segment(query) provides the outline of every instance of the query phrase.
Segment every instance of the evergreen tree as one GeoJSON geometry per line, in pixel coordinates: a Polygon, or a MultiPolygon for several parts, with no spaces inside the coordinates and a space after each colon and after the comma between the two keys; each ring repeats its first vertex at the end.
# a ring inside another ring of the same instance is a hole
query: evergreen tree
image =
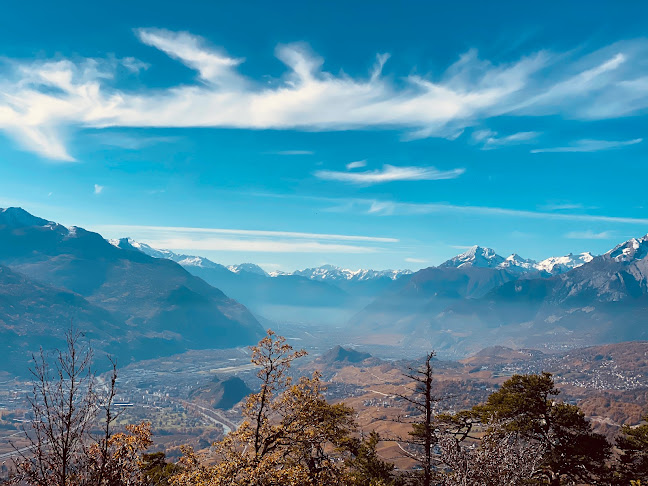
{"type": "Polygon", "coordinates": [[[619,459],[616,465],[615,478],[617,484],[630,484],[631,481],[635,481],[639,484],[648,484],[648,422],[648,416],[644,416],[644,423],[636,427],[631,427],[627,425],[623,426],[616,440],[617,447],[620,451],[619,459]]]}
{"type": "Polygon", "coordinates": [[[610,454],[611,446],[603,435],[593,432],[591,425],[577,406],[558,402],[554,398],[559,392],[555,387],[552,375],[548,372],[537,375],[516,375],[507,380],[498,391],[490,395],[485,405],[474,407],[474,412],[481,417],[482,423],[495,424],[526,439],[540,444],[545,451],[539,476],[543,477],[552,485],[560,485],[562,481],[592,483],[604,481],[607,474],[606,461],[610,454]]]}

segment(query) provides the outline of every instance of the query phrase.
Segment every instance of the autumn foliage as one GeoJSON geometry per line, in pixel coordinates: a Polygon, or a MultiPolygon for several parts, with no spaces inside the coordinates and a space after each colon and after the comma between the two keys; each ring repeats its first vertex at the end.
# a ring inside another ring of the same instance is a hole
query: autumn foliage
{"type": "Polygon", "coordinates": [[[561,402],[551,374],[513,375],[481,405],[452,414],[434,415],[433,406],[442,399],[434,395],[433,353],[429,353],[421,366],[408,369],[414,388],[411,395],[400,397],[416,409],[409,438],[389,439],[403,442],[403,453],[421,464],[420,471],[399,471],[376,451],[382,439],[375,431],[364,436],[356,424],[354,410],[342,403],[328,403],[324,396],[325,389],[318,371],[309,376],[293,376],[291,364],[307,353],[292,348],[285,339],[270,331],[252,350],[252,362],[258,367],[259,391],[248,396],[243,407],[243,423],[217,443],[204,455],[186,447],[179,464],[168,464],[163,452],[145,454],[152,441],[150,425],[146,422],[115,430],[116,415],[112,408],[117,374],[115,366],[105,389],[97,390],[95,377],[89,368],[91,352],[79,352],[78,334],[69,333],[67,349],[57,354],[51,365],[43,353],[35,357],[34,386],[31,402],[34,419],[24,431],[31,444],[17,459],[14,483],[38,486],[248,486],[494,486],[591,484],[624,486],[648,484],[648,425],[624,426],[617,437],[615,450],[603,435],[596,433],[578,406],[561,402]]]}

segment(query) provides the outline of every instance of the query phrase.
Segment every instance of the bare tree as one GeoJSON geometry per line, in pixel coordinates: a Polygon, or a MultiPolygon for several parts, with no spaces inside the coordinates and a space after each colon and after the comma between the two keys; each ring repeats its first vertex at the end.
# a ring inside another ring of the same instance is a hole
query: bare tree
{"type": "Polygon", "coordinates": [[[86,445],[85,441],[96,414],[97,394],[95,390],[95,377],[91,369],[92,351],[88,349],[83,351],[79,349],[80,332],[70,330],[66,336],[66,351],[58,351],[52,365],[49,364],[47,354],[41,349],[39,354],[33,356],[34,366],[31,371],[33,378],[33,390],[28,398],[33,417],[31,421],[22,427],[30,446],[19,451],[19,457],[15,464],[19,479],[36,486],[65,486],[76,483],[78,478],[85,472],[86,445]]]}
{"type": "Polygon", "coordinates": [[[134,484],[131,480],[138,453],[150,445],[150,428],[147,423],[129,427],[127,433],[114,434],[113,428],[118,415],[113,409],[116,392],[117,370],[115,362],[111,360],[112,370],[106,382],[96,376],[91,367],[93,355],[91,348],[80,345],[81,333],[72,329],[66,333],[66,346],[64,350],[57,351],[51,364],[48,355],[41,349],[39,354],[33,356],[34,366],[31,370],[33,381],[32,391],[28,398],[33,419],[22,426],[29,445],[16,450],[18,455],[14,463],[17,473],[13,481],[35,486],[120,485],[115,479],[124,475],[123,471],[129,471],[129,484],[134,484]],[[92,434],[97,427],[101,429],[100,433],[92,434]],[[125,456],[132,464],[125,464],[125,456]],[[121,475],[116,474],[116,470],[122,471],[121,475]]]}
{"type": "Polygon", "coordinates": [[[407,456],[417,461],[421,465],[423,474],[423,485],[428,486],[432,484],[434,469],[433,447],[437,444],[438,439],[434,422],[434,405],[441,400],[433,394],[434,372],[432,362],[437,353],[431,351],[426,356],[422,365],[418,367],[410,367],[405,375],[413,381],[415,385],[413,396],[397,395],[402,399],[410,403],[422,418],[418,421],[412,423],[412,430],[409,434],[409,438],[398,440],[409,445],[413,450],[403,450],[407,456]]]}
{"type": "Polygon", "coordinates": [[[477,484],[485,486],[515,486],[528,483],[538,472],[542,466],[543,450],[541,445],[524,440],[518,434],[506,431],[502,428],[493,427],[483,438],[479,445],[475,444],[469,445],[462,443],[461,438],[451,434],[444,434],[439,438],[440,458],[447,471],[442,478],[442,485],[447,486],[468,486],[477,484]]]}

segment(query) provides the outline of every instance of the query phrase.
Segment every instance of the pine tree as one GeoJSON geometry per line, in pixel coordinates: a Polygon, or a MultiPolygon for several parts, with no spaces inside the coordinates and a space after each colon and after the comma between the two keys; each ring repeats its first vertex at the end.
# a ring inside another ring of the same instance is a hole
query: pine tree
{"type": "Polygon", "coordinates": [[[559,393],[555,387],[552,375],[548,372],[537,375],[515,375],[505,382],[499,390],[489,396],[486,404],[474,408],[474,412],[479,415],[483,424],[496,424],[505,430],[516,434],[525,439],[539,444],[545,450],[539,476],[543,477],[552,485],[559,485],[563,481],[582,482],[586,483],[599,481],[608,474],[606,463],[611,451],[610,445],[604,436],[593,431],[591,425],[577,406],[559,402],[554,399],[559,393]]]}

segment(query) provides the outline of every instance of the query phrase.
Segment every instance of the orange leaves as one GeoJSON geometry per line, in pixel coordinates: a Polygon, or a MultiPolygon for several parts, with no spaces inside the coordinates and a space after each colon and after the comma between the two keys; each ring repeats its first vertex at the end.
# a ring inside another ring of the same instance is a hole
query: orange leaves
{"type": "Polygon", "coordinates": [[[311,377],[302,377],[295,383],[288,374],[292,361],[305,355],[305,351],[294,351],[284,338],[270,331],[252,350],[252,362],[260,367],[257,375],[261,381],[260,391],[248,397],[244,407],[245,423],[213,446],[219,462],[212,466],[204,466],[193,452],[188,450],[182,463],[187,468],[174,479],[176,486],[233,486],[237,485],[278,486],[338,485],[343,475],[343,462],[334,456],[338,448],[355,428],[352,417],[353,411],[343,405],[329,405],[323,397],[320,377],[317,372],[311,377]]]}

